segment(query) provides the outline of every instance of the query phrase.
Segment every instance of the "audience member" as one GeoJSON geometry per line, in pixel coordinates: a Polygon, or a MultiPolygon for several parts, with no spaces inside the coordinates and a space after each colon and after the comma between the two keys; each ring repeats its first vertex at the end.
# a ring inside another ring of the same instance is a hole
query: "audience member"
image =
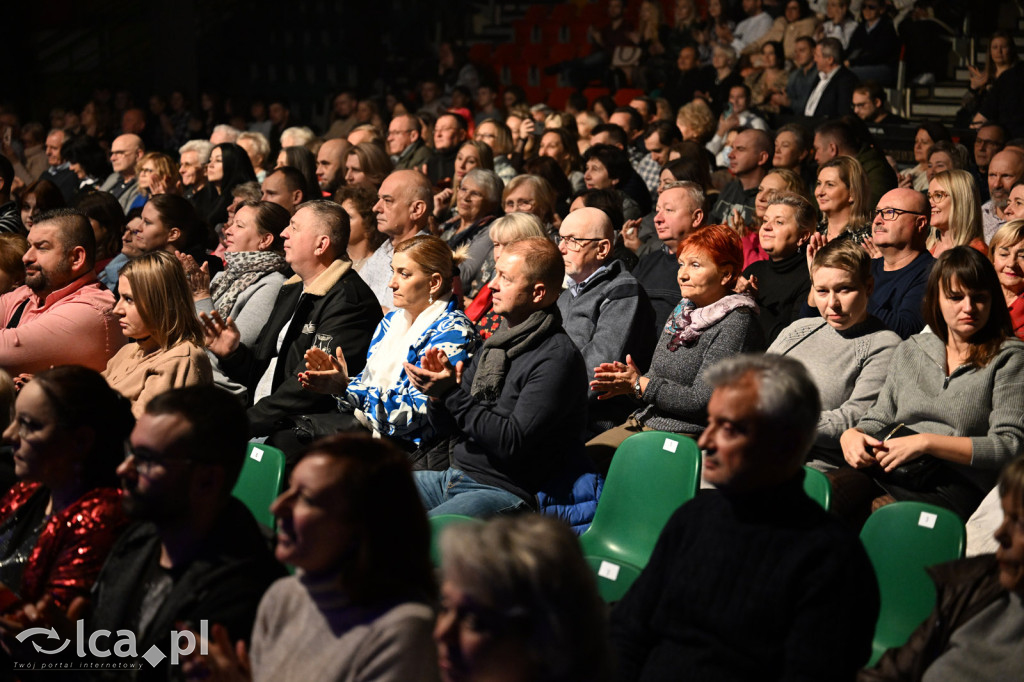
{"type": "Polygon", "coordinates": [[[921,331],[925,322],[920,308],[929,274],[935,261],[926,248],[929,227],[930,207],[925,197],[918,192],[898,187],[884,195],[876,208],[872,228],[871,245],[881,253],[881,258],[873,258],[871,268],[875,286],[869,301],[869,312],[883,321],[887,327],[905,339],[921,331]]]}
{"type": "Polygon", "coordinates": [[[989,254],[995,268],[1009,313],[1013,332],[1019,338],[1024,339],[1024,299],[1021,295],[1024,291],[1024,221],[1015,219],[1003,225],[993,237],[989,249],[989,254]]]}
{"type": "Polygon", "coordinates": [[[262,184],[262,190],[261,201],[274,203],[285,209],[292,216],[303,203],[313,198],[302,174],[296,167],[282,166],[268,173],[262,184]]]}
{"type": "Polygon", "coordinates": [[[729,171],[736,178],[722,190],[711,212],[711,222],[728,224],[739,223],[750,223],[754,212],[754,204],[759,184],[770,166],[774,153],[772,140],[766,132],[749,128],[736,135],[732,150],[729,154],[729,171]]]}
{"type": "Polygon", "coordinates": [[[742,266],[742,248],[739,236],[727,226],[711,225],[693,231],[679,242],[678,249],[680,302],[672,312],[656,345],[649,372],[644,374],[634,362],[605,361],[595,369],[590,388],[605,399],[620,395],[632,396],[643,405],[623,423],[587,442],[588,453],[602,472],[606,472],[615,450],[627,436],[646,430],[660,430],[697,436],[707,426],[707,406],[712,387],[704,381],[704,371],[720,359],[736,354],[765,348],[764,338],[757,320],[757,305],[749,295],[732,293],[742,266]]]}
{"type": "Polygon", "coordinates": [[[771,355],[732,357],[713,366],[704,380],[713,391],[708,406],[708,426],[701,436],[704,476],[720,490],[700,496],[679,508],[662,531],[649,563],[611,615],[612,648],[618,656],[618,680],[671,679],[682,670],[703,679],[799,678],[816,679],[850,679],[868,657],[879,608],[878,586],[870,563],[859,540],[803,492],[801,465],[815,438],[820,411],[818,392],[806,370],[795,360],[771,355]]]}
{"type": "Polygon", "coordinates": [[[933,177],[929,183],[930,223],[933,230],[926,244],[933,257],[937,257],[946,250],[953,247],[967,245],[976,249],[984,255],[988,255],[988,248],[983,240],[981,206],[980,198],[972,175],[967,170],[950,170],[940,172],[933,177]]]}
{"type": "Polygon", "coordinates": [[[0,366],[11,374],[34,373],[58,364],[78,364],[100,371],[124,342],[112,311],[115,299],[102,286],[94,273],[95,236],[87,219],[76,211],[61,209],[41,215],[28,234],[29,247],[24,257],[26,275],[25,284],[0,298],[0,319],[5,327],[0,332],[0,366]]]}
{"type": "Polygon", "coordinates": [[[294,454],[300,434],[292,432],[299,417],[312,419],[315,436],[316,416],[336,412],[332,399],[303,390],[295,376],[304,368],[304,353],[315,343],[334,349],[341,347],[349,361],[349,369],[354,373],[362,369],[373,330],[382,317],[379,305],[371,290],[353,270],[345,254],[350,226],[347,212],[332,202],[319,200],[306,203],[298,210],[283,233],[285,259],[295,273],[282,287],[266,324],[252,345],[241,343],[239,329],[232,319],[223,317],[219,311],[201,314],[207,348],[218,357],[222,369],[229,378],[247,387],[251,436],[270,436],[270,443],[294,454]]]}
{"type": "Polygon", "coordinates": [[[419,367],[406,362],[404,366],[416,388],[433,399],[428,406],[431,422],[452,428],[455,438],[449,467],[443,471],[416,471],[416,481],[429,515],[456,513],[482,517],[533,506],[540,487],[561,473],[573,457],[581,457],[586,415],[586,371],[581,355],[561,326],[557,303],[564,276],[564,265],[558,249],[546,238],[531,238],[507,245],[497,263],[497,274],[492,283],[494,311],[502,315],[506,322],[459,371],[438,348],[427,353],[419,367]]]}
{"type": "Polygon", "coordinates": [[[345,165],[346,157],[350,148],[345,138],[341,136],[336,138],[326,140],[319,148],[316,158],[316,175],[319,187],[324,196],[331,197],[339,187],[345,183],[345,165]]]}
{"type": "MultiPolygon", "coordinates": [[[[26,273],[23,257],[28,248],[28,243],[26,238],[20,235],[12,234],[0,234],[0,296],[8,293],[24,284],[26,273]]],[[[4,414],[0,409],[0,415],[4,414]]]]}
{"type": "Polygon", "coordinates": [[[439,443],[449,435],[432,427],[427,418],[427,397],[413,385],[401,363],[420,363],[432,348],[442,349],[453,363],[467,361],[479,342],[471,322],[460,309],[451,286],[454,271],[459,259],[444,242],[433,236],[416,236],[397,245],[392,264],[394,275],[390,284],[396,309],[385,316],[374,333],[365,367],[361,373],[350,378],[343,352],[333,356],[314,346],[305,353],[305,372],[299,373],[299,381],[308,390],[335,395],[341,412],[350,413],[354,410],[359,423],[367,425],[375,437],[388,439],[409,455],[415,469],[444,469],[448,462],[447,446],[437,453],[439,443]]]}
{"type": "Polygon", "coordinates": [[[883,194],[901,185],[899,178],[884,155],[870,140],[870,132],[854,118],[846,117],[841,120],[831,121],[819,126],[814,135],[814,157],[819,167],[841,155],[855,158],[866,178],[867,184],[869,205],[876,204],[883,194]]]}
{"type": "Polygon", "coordinates": [[[364,186],[354,185],[340,187],[334,196],[334,201],[343,207],[350,219],[350,237],[347,249],[347,254],[357,272],[361,272],[369,259],[387,239],[387,235],[377,229],[377,215],[373,209],[378,200],[376,192],[364,186]]]}
{"type": "Polygon", "coordinates": [[[818,118],[835,118],[852,113],[852,92],[857,83],[857,76],[844,66],[844,47],[840,40],[833,37],[826,37],[821,40],[814,49],[814,61],[819,80],[808,96],[807,102],[802,113],[807,116],[818,118]]]}
{"type": "Polygon", "coordinates": [[[941,123],[933,122],[927,122],[919,125],[915,137],[913,151],[916,165],[909,169],[899,174],[899,187],[910,187],[921,192],[927,192],[927,170],[928,152],[937,141],[950,140],[949,133],[941,123]]]}
{"type": "Polygon", "coordinates": [[[942,253],[930,275],[922,308],[931,333],[911,336],[893,353],[888,376],[877,401],[856,425],[841,436],[842,451],[849,466],[831,474],[842,491],[836,511],[857,523],[879,507],[897,500],[918,500],[951,509],[966,521],[994,484],[998,471],[1024,446],[1019,380],[1024,362],[1024,344],[1013,336],[1009,315],[1000,298],[1002,291],[991,262],[971,247],[958,246],[942,253]]]}
{"type": "Polygon", "coordinates": [[[867,177],[857,160],[849,156],[839,156],[819,165],[818,177],[814,195],[821,213],[821,218],[816,231],[828,242],[840,237],[851,239],[859,244],[871,236],[871,224],[868,181],[867,177]]]}
{"type": "Polygon", "coordinates": [[[233,645],[231,636],[246,638],[248,634],[213,626],[209,657],[193,655],[186,668],[190,678],[235,679],[372,679],[432,682],[438,679],[434,647],[430,639],[435,616],[431,607],[436,591],[430,559],[430,530],[404,457],[391,446],[364,437],[340,436],[318,442],[305,452],[292,473],[289,486],[271,506],[278,520],[276,557],[298,569],[298,575],[284,578],[274,583],[259,602],[248,658],[244,641],[233,645]]]}
{"type": "Polygon", "coordinates": [[[467,122],[462,116],[452,113],[447,113],[439,116],[434,127],[434,154],[426,161],[426,173],[428,177],[435,186],[452,186],[452,179],[454,175],[454,163],[458,149],[467,137],[467,122]]]}
{"type": "Polygon", "coordinates": [[[103,374],[110,386],[129,399],[136,418],[141,417],[149,400],[171,388],[212,383],[211,362],[203,350],[203,332],[193,308],[188,284],[182,267],[174,256],[164,251],[156,251],[139,256],[128,263],[120,273],[118,287],[119,299],[112,312],[120,319],[121,330],[127,342],[109,361],[103,374]]]}
{"type": "MultiPolygon", "coordinates": [[[[653,333],[654,311],[644,290],[619,260],[611,257],[615,232],[607,215],[595,208],[583,208],[568,215],[559,228],[559,247],[570,286],[559,295],[558,306],[566,333],[581,351],[588,374],[604,362],[631,362],[639,367],[648,368],[656,339],[653,333]]],[[[633,409],[629,399],[597,400],[598,394],[591,391],[587,416],[587,436],[596,436],[624,420],[633,409]]]]}
{"type": "Polygon", "coordinates": [[[47,136],[45,142],[45,153],[48,166],[44,174],[38,176],[38,180],[46,179],[58,188],[65,204],[71,201],[78,188],[78,179],[74,172],[70,170],[69,164],[61,155],[62,148],[67,139],[66,133],[59,129],[53,129],[47,136]]]}
{"type": "Polygon", "coordinates": [[[255,181],[256,176],[246,151],[234,143],[225,143],[216,146],[211,150],[209,162],[207,166],[207,186],[197,194],[193,199],[201,218],[207,225],[212,226],[225,222],[227,217],[227,209],[233,200],[232,190],[240,184],[255,181]]]}
{"type": "Polygon", "coordinates": [[[759,309],[758,321],[768,344],[772,343],[781,331],[799,317],[804,303],[808,298],[810,283],[804,248],[815,229],[814,208],[805,197],[791,192],[776,192],[768,196],[764,220],[759,231],[760,246],[769,256],[768,260],[756,261],[746,268],[737,286],[738,291],[751,293],[759,309]]]}
{"type": "Polygon", "coordinates": [[[415,116],[406,115],[393,118],[389,125],[387,136],[387,149],[396,170],[419,169],[431,157],[431,152],[422,139],[420,133],[420,122],[415,116]]]}
{"type": "Polygon", "coordinates": [[[0,499],[0,530],[11,540],[4,546],[0,574],[4,587],[16,595],[14,603],[4,603],[4,617],[8,622],[23,623],[30,619],[23,608],[41,601],[66,611],[76,599],[86,598],[113,544],[129,522],[123,511],[115,472],[123,456],[124,442],[132,430],[133,420],[127,403],[93,370],[71,364],[42,371],[21,389],[16,400],[14,420],[5,428],[4,439],[14,450],[14,466],[19,482],[0,499]]]}
{"type": "Polygon", "coordinates": [[[780,98],[781,104],[788,106],[796,113],[803,114],[807,107],[807,103],[819,82],[818,70],[815,59],[817,42],[810,36],[802,36],[795,41],[794,51],[792,58],[794,67],[789,73],[785,94],[785,98],[780,98]]]}
{"type": "Polygon", "coordinates": [[[886,378],[890,356],[901,339],[867,311],[873,283],[869,256],[863,248],[849,240],[834,240],[815,253],[811,267],[811,299],[820,316],[796,320],[783,330],[769,347],[768,352],[792,357],[804,365],[818,389],[822,404],[816,437],[808,457],[816,468],[834,468],[844,462],[838,440],[843,432],[853,427],[874,403],[886,378]]]}
{"type": "Polygon", "coordinates": [[[440,611],[434,633],[443,681],[502,679],[511,682],[572,682],[580,680],[604,681],[610,679],[606,609],[598,595],[592,572],[582,556],[577,539],[564,525],[536,514],[448,527],[440,539],[442,581],[440,611]],[[487,646],[479,646],[468,619],[486,624],[489,632],[487,646]]]}
{"type": "Polygon", "coordinates": [[[256,176],[256,181],[261,183],[265,179],[267,166],[270,156],[270,143],[262,133],[255,131],[247,131],[239,135],[236,144],[244,150],[249,158],[256,176]]]}
{"type": "Polygon", "coordinates": [[[1006,217],[1004,213],[1009,199],[1010,192],[1014,185],[1024,178],[1024,153],[1019,150],[1007,148],[993,155],[989,164],[987,177],[990,199],[982,205],[983,233],[986,244],[990,242],[994,234],[1005,221],[1006,217]]]}
{"type": "MultiPolygon", "coordinates": [[[[906,125],[907,120],[891,112],[889,106],[884,88],[875,81],[866,81],[857,86],[853,91],[852,98],[852,108],[854,113],[870,127],[906,125]]],[[[868,0],[873,3],[881,0],[868,0]]]]}
{"type": "Polygon", "coordinates": [[[488,283],[488,279],[482,276],[484,264],[491,252],[492,247],[486,227],[501,214],[501,199],[503,188],[500,178],[492,171],[478,168],[468,172],[456,190],[458,215],[442,226],[441,237],[454,251],[467,247],[466,259],[459,265],[459,273],[463,287],[463,295],[470,300],[488,283]]]}
{"type": "Polygon", "coordinates": [[[112,292],[116,291],[117,282],[108,280],[107,268],[114,264],[110,272],[119,271],[128,258],[122,254],[122,238],[126,225],[125,215],[119,203],[111,194],[97,190],[91,189],[81,193],[75,198],[74,207],[88,219],[93,231],[96,245],[94,270],[100,281],[112,292]]]}
{"type": "Polygon", "coordinates": [[[139,194],[135,198],[127,210],[143,206],[153,195],[166,193],[179,194],[182,190],[182,181],[177,167],[172,158],[159,152],[149,152],[144,155],[137,165],[138,185],[139,194]]]}
{"type": "Polygon", "coordinates": [[[206,171],[212,149],[212,145],[208,142],[203,140],[191,140],[179,149],[179,174],[181,178],[183,193],[186,199],[192,200],[207,184],[206,171]]]}
{"type": "Polygon", "coordinates": [[[379,146],[371,143],[361,143],[350,148],[345,156],[344,165],[344,184],[364,186],[376,192],[392,169],[391,161],[379,146]]]}
{"type": "Polygon", "coordinates": [[[110,156],[113,171],[98,188],[109,192],[117,198],[125,212],[129,210],[139,193],[137,166],[146,152],[141,138],[133,134],[125,134],[117,137],[112,141],[110,156]]]}

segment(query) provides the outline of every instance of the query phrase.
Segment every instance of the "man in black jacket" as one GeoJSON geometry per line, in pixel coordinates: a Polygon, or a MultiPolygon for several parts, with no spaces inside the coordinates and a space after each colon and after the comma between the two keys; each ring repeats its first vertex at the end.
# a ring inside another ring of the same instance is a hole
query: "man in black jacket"
{"type": "Polygon", "coordinates": [[[565,273],[561,252],[546,238],[531,238],[507,246],[496,264],[496,276],[492,283],[494,311],[504,318],[501,327],[486,342],[467,367],[452,367],[440,351],[431,349],[419,367],[404,363],[414,386],[432,398],[428,411],[432,422],[456,435],[451,467],[443,471],[416,471],[416,482],[428,511],[433,515],[453,513],[484,517],[535,505],[535,494],[573,462],[583,458],[583,437],[587,416],[587,375],[582,356],[563,329],[557,303],[565,273]]]}
{"type": "Polygon", "coordinates": [[[222,368],[230,378],[246,386],[252,402],[248,412],[251,436],[271,436],[269,442],[290,453],[299,447],[292,434],[296,418],[301,416],[334,415],[338,412],[333,397],[304,390],[297,381],[297,373],[305,369],[304,352],[315,344],[332,353],[341,347],[353,377],[364,366],[372,333],[383,316],[375,295],[353,269],[346,253],[350,227],[347,213],[336,203],[318,200],[304,203],[283,232],[285,258],[296,274],[281,289],[265,328],[252,348],[240,343],[238,330],[231,319],[223,320],[217,312],[201,316],[205,327],[208,348],[220,358],[222,368]]]}
{"type": "Polygon", "coordinates": [[[809,96],[803,112],[806,116],[820,118],[835,118],[852,113],[852,93],[859,81],[855,74],[843,65],[844,54],[842,44],[837,38],[825,38],[816,46],[814,60],[819,73],[819,81],[809,96]]]}

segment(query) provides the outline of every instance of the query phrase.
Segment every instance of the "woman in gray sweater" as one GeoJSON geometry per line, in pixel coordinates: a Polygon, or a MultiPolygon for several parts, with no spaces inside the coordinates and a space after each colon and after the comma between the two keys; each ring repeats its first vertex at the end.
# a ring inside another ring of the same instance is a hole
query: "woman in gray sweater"
{"type": "Polygon", "coordinates": [[[817,437],[809,458],[815,468],[828,470],[844,463],[839,444],[841,434],[856,424],[876,399],[885,381],[892,352],[900,342],[900,337],[887,329],[881,321],[868,313],[868,302],[873,286],[869,257],[862,247],[850,240],[832,240],[815,254],[811,267],[811,296],[821,316],[797,320],[783,330],[769,348],[768,352],[791,356],[806,366],[819,390],[822,402],[817,437]]]}
{"type": "Polygon", "coordinates": [[[706,408],[713,388],[703,379],[704,371],[724,357],[764,348],[764,337],[757,319],[757,306],[749,295],[732,293],[743,263],[742,243],[736,232],[723,225],[711,225],[692,232],[678,246],[679,273],[678,278],[682,299],[669,318],[654,351],[650,369],[645,376],[629,356],[626,362],[604,363],[597,367],[590,386],[603,400],[618,395],[630,395],[641,405],[624,424],[609,430],[587,443],[588,452],[601,469],[607,464],[618,445],[630,435],[643,430],[661,430],[697,436],[706,427],[706,408]]]}
{"type": "Polygon", "coordinates": [[[856,475],[869,477],[873,482],[860,497],[861,514],[895,500],[917,500],[945,506],[967,519],[996,481],[999,470],[1024,448],[1024,343],[1014,338],[997,276],[989,260],[971,247],[955,247],[942,254],[932,271],[923,304],[925,319],[932,332],[913,336],[901,343],[893,354],[887,379],[878,399],[855,427],[846,431],[840,439],[844,457],[856,475]]]}

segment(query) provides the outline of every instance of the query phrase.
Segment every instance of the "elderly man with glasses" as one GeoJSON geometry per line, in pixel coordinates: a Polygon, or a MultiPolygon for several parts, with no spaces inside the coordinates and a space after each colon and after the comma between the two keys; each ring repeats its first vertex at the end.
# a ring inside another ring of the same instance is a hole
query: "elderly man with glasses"
{"type": "Polygon", "coordinates": [[[868,312],[883,321],[887,327],[905,339],[921,331],[924,326],[921,303],[934,260],[925,245],[929,228],[930,207],[927,198],[919,192],[906,188],[897,188],[883,195],[877,206],[872,225],[872,239],[865,243],[865,247],[874,257],[870,266],[875,285],[869,300],[868,312]]]}
{"type": "Polygon", "coordinates": [[[111,146],[110,159],[113,171],[98,189],[111,193],[118,201],[126,213],[139,193],[137,166],[145,152],[143,141],[138,135],[130,134],[124,134],[115,138],[111,146]]]}
{"type": "MultiPolygon", "coordinates": [[[[635,364],[645,369],[649,365],[656,338],[654,334],[654,311],[644,290],[620,260],[612,257],[615,233],[609,217],[602,210],[587,207],[579,209],[569,214],[559,228],[559,247],[570,286],[559,295],[558,306],[566,332],[582,353],[588,373],[592,375],[595,368],[606,362],[624,362],[629,355],[635,364]]],[[[589,394],[588,417],[588,436],[593,437],[624,421],[636,406],[625,396],[598,401],[596,391],[589,394]]]]}

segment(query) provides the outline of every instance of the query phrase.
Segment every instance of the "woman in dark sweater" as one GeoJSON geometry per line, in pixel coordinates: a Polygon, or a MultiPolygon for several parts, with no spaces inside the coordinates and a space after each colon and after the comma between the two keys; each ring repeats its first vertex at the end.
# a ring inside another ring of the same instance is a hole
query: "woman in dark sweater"
{"type": "Polygon", "coordinates": [[[769,197],[759,236],[761,247],[769,256],[769,260],[752,263],[744,272],[736,291],[748,291],[753,294],[760,308],[759,322],[769,345],[784,328],[796,320],[811,288],[804,247],[815,227],[815,211],[809,201],[797,193],[777,191],[769,197]]]}

